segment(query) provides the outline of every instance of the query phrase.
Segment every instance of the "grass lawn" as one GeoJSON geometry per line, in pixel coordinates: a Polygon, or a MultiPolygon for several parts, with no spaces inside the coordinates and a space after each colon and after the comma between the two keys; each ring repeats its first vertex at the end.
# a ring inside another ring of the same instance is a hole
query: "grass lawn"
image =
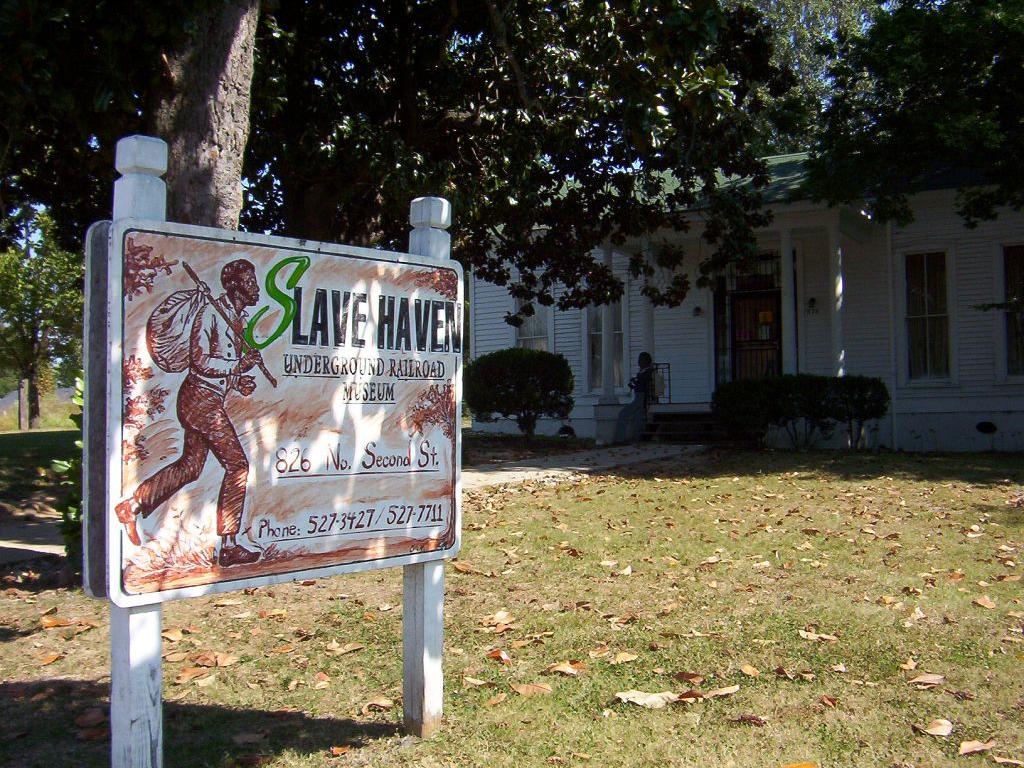
{"type": "MultiPolygon", "coordinates": [[[[1024,761],[1024,608],[1019,578],[1024,511],[1009,503],[1024,478],[1020,457],[984,455],[945,457],[762,454],[733,452],[562,485],[529,485],[468,496],[461,569],[447,568],[445,725],[438,737],[424,742],[400,736],[401,573],[393,570],[168,604],[165,609],[165,751],[167,766],[732,766],[773,768],[794,763],[842,768],[995,765],[993,755],[1024,761]],[[616,700],[616,692],[730,691],[736,692],[650,710],[616,700]],[[917,734],[911,728],[941,718],[953,724],[949,738],[917,734]],[[996,741],[989,753],[958,757],[961,741],[996,741]],[[944,676],[931,688],[910,684],[923,673],[944,676]],[[576,676],[546,672],[560,662],[574,662],[576,676]],[[487,657],[495,648],[508,654],[508,664],[487,657]]],[[[109,683],[106,609],[77,592],[40,590],[13,575],[0,594],[0,766],[102,766],[109,760],[102,717],[109,683]]]]}
{"type": "Polygon", "coordinates": [[[463,466],[468,467],[486,466],[497,462],[522,460],[550,456],[595,448],[594,440],[585,438],[539,435],[528,438],[518,433],[490,433],[463,429],[462,437],[463,466]]]}

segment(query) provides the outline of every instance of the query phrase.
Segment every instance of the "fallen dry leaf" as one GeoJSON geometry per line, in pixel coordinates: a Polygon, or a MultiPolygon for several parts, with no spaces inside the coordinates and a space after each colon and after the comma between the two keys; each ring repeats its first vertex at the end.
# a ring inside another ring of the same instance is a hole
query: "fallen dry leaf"
{"type": "Polygon", "coordinates": [[[577,676],[585,667],[582,662],[574,660],[567,660],[548,666],[546,672],[550,674],[561,674],[567,676],[577,676]]]}
{"type": "Polygon", "coordinates": [[[108,721],[108,715],[106,710],[98,707],[94,707],[87,710],[74,718],[74,724],[80,728],[88,728],[95,727],[108,721]]]}
{"type": "Polygon", "coordinates": [[[991,610],[996,608],[996,603],[992,600],[986,595],[973,599],[972,603],[978,606],[991,610]]]}
{"type": "Polygon", "coordinates": [[[463,677],[463,683],[464,687],[478,687],[487,686],[488,682],[484,680],[478,679],[467,675],[463,677]]]}
{"type": "Polygon", "coordinates": [[[759,727],[763,727],[766,723],[765,719],[759,716],[752,714],[743,714],[734,719],[733,722],[752,725],[759,727]]]}
{"type": "Polygon", "coordinates": [[[760,671],[755,667],[748,664],[744,664],[740,667],[740,671],[745,675],[752,677],[757,677],[760,675],[760,671]]]}
{"type": "Polygon", "coordinates": [[[201,687],[206,687],[212,684],[216,681],[217,677],[217,673],[211,673],[203,677],[200,677],[195,680],[196,686],[201,687]]]}
{"type": "Polygon", "coordinates": [[[511,665],[511,659],[505,651],[501,649],[494,649],[486,654],[487,658],[495,660],[504,665],[511,665]]]}
{"type": "Polygon", "coordinates": [[[693,673],[679,672],[674,675],[675,679],[685,682],[690,685],[698,687],[702,684],[705,678],[701,675],[693,673]]]}
{"type": "Polygon", "coordinates": [[[916,669],[918,665],[917,661],[913,657],[909,657],[907,661],[901,664],[900,668],[907,671],[912,671],[916,669]]]}
{"type": "Polygon", "coordinates": [[[385,711],[394,708],[394,702],[389,698],[382,696],[378,696],[363,705],[361,712],[363,716],[367,716],[374,711],[385,711]]]}
{"type": "Polygon", "coordinates": [[[941,737],[946,737],[952,734],[953,728],[953,724],[948,720],[939,718],[933,720],[925,726],[912,725],[914,731],[920,734],[941,737]]]}
{"type": "Polygon", "coordinates": [[[654,709],[660,709],[679,700],[679,696],[671,691],[665,691],[658,693],[651,693],[635,690],[627,691],[615,693],[616,698],[625,703],[631,703],[645,708],[654,709]]]}
{"type": "Polygon", "coordinates": [[[827,695],[822,695],[818,701],[826,707],[834,709],[837,707],[837,701],[834,697],[827,695]]]}
{"type": "Polygon", "coordinates": [[[829,642],[834,642],[838,641],[838,637],[834,635],[803,630],[799,630],[799,635],[804,639],[812,641],[829,642]]]}
{"type": "Polygon", "coordinates": [[[731,695],[737,693],[740,689],[740,685],[734,685],[732,686],[724,687],[707,692],[704,696],[704,698],[713,698],[731,695]]]}
{"type": "Polygon", "coordinates": [[[485,706],[492,707],[497,705],[505,701],[507,697],[506,693],[502,692],[497,694],[489,699],[485,702],[485,706]]]}
{"type": "Polygon", "coordinates": [[[919,690],[923,690],[935,687],[945,682],[945,675],[929,673],[923,673],[908,681],[909,684],[916,686],[919,690]]]}
{"type": "Polygon", "coordinates": [[[351,745],[341,745],[339,746],[331,746],[329,752],[332,757],[339,757],[347,753],[351,750],[351,745]]]}
{"type": "Polygon", "coordinates": [[[208,676],[212,675],[211,671],[207,668],[201,667],[186,667],[181,670],[175,679],[175,684],[182,684],[208,676]]]}
{"type": "Polygon", "coordinates": [[[970,740],[961,742],[958,754],[961,756],[975,754],[990,751],[997,743],[993,740],[982,742],[974,740],[970,740]]]}
{"type": "Polygon", "coordinates": [[[601,658],[607,656],[610,652],[609,646],[602,644],[597,647],[587,652],[591,659],[597,658],[601,658]]]}
{"type": "Polygon", "coordinates": [[[815,762],[799,762],[797,763],[791,763],[783,765],[779,768],[820,768],[819,764],[815,762]]]}
{"type": "Polygon", "coordinates": [[[183,637],[183,630],[176,628],[169,628],[162,631],[161,636],[169,642],[179,642],[183,637]]]}
{"type": "Polygon", "coordinates": [[[329,655],[340,656],[366,648],[364,644],[356,642],[350,642],[343,645],[338,644],[336,640],[332,640],[326,647],[326,651],[329,655]]]}
{"type": "Polygon", "coordinates": [[[1020,760],[1008,758],[993,754],[992,759],[996,764],[1020,767],[1024,767],[1024,760],[1020,760]]]}
{"type": "Polygon", "coordinates": [[[517,693],[525,697],[537,695],[546,695],[552,693],[553,689],[551,685],[546,683],[526,683],[524,684],[512,684],[510,687],[517,693]]]}
{"type": "Polygon", "coordinates": [[[76,732],[76,739],[88,741],[105,741],[109,736],[109,728],[104,725],[91,728],[82,729],[76,732]]]}
{"type": "Polygon", "coordinates": [[[618,665],[631,662],[639,658],[637,654],[623,651],[616,653],[609,663],[613,665],[618,665]]]}
{"type": "Polygon", "coordinates": [[[65,627],[71,626],[76,623],[75,620],[51,615],[43,615],[40,619],[40,624],[43,629],[47,629],[65,627]]]}
{"type": "Polygon", "coordinates": [[[38,665],[41,666],[48,666],[63,658],[63,654],[59,653],[46,653],[37,657],[38,665]]]}

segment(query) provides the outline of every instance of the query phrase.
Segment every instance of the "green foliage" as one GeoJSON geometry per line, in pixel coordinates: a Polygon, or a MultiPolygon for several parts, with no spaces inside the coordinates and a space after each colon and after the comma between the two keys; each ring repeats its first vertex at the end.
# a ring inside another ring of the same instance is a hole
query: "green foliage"
{"type": "MultiPolygon", "coordinates": [[[[640,10],[632,4],[424,0],[414,4],[365,0],[334,4],[284,3],[265,13],[258,37],[251,132],[245,170],[248,200],[242,223],[251,230],[402,248],[408,235],[408,200],[423,193],[445,196],[453,202],[453,253],[482,278],[509,287],[524,309],[509,319],[516,324],[535,302],[551,304],[553,285],[567,286],[557,301],[563,309],[616,300],[622,293],[622,281],[589,253],[609,237],[618,244],[650,234],[659,264],[680,267],[684,255],[657,234],[686,230],[691,209],[711,200],[706,238],[717,245],[720,259],[736,259],[756,250],[749,228],[765,222],[756,193],[720,186],[720,176],[752,177],[755,187],[767,180],[752,141],[764,103],[749,97],[755,87],[781,96],[790,82],[772,63],[768,29],[748,6],[724,12],[717,1],[656,0],[640,10]]],[[[658,303],[679,303],[690,284],[683,276],[667,287],[648,284],[645,291],[658,303]]],[[[653,267],[635,252],[632,271],[637,278],[653,275],[653,267]]]]}
{"type": "Polygon", "coordinates": [[[711,406],[714,417],[732,437],[745,441],[762,442],[771,424],[769,395],[770,389],[764,380],[751,380],[747,379],[720,384],[713,393],[711,406]]]}
{"type": "Polygon", "coordinates": [[[33,205],[44,205],[53,217],[56,238],[65,249],[77,248],[90,222],[109,217],[115,143],[119,137],[146,131],[147,114],[154,93],[166,80],[162,54],[187,32],[186,24],[195,11],[211,4],[210,0],[161,0],[138,5],[119,2],[80,3],[73,0],[0,0],[0,241],[0,247],[12,244],[18,233],[10,216],[33,205]]]}
{"type": "Polygon", "coordinates": [[[755,380],[742,380],[719,385],[712,396],[712,413],[729,433],[740,439],[760,442],[764,440],[771,426],[785,431],[794,449],[811,447],[820,438],[829,438],[838,422],[846,425],[851,449],[861,448],[865,423],[884,417],[890,400],[883,380],[862,376],[829,377],[807,374],[798,374],[755,380]]]}
{"type": "Polygon", "coordinates": [[[482,355],[467,365],[463,374],[464,401],[478,420],[485,421],[493,420],[495,414],[508,418],[515,418],[520,431],[529,436],[533,435],[538,417],[544,416],[566,419],[573,407],[573,374],[564,356],[544,351],[514,347],[482,355]]]}
{"type": "Polygon", "coordinates": [[[830,390],[830,405],[831,417],[837,421],[846,424],[850,449],[857,450],[862,444],[865,424],[870,421],[880,419],[888,412],[890,397],[887,387],[881,379],[863,376],[845,376],[832,380],[830,390]]]}
{"type": "Polygon", "coordinates": [[[765,380],[768,417],[771,424],[785,431],[794,449],[811,447],[819,436],[827,437],[832,433],[831,390],[833,379],[823,376],[808,374],[795,374],[765,380]]]}
{"type": "Polygon", "coordinates": [[[809,150],[813,139],[815,126],[832,95],[832,87],[829,81],[827,47],[841,37],[847,37],[862,30],[879,4],[875,0],[735,0],[724,0],[723,5],[730,7],[751,4],[762,14],[765,24],[771,29],[772,60],[776,67],[793,75],[794,85],[789,91],[775,98],[759,90],[754,96],[765,101],[765,113],[758,139],[760,154],[771,154],[809,150]]]}
{"type": "Polygon", "coordinates": [[[13,368],[29,381],[29,415],[32,420],[38,419],[41,384],[53,384],[52,359],[76,352],[80,347],[84,269],[81,255],[60,248],[53,220],[47,213],[39,212],[20,219],[19,242],[0,254],[0,366],[13,368]]]}
{"type": "Polygon", "coordinates": [[[1024,0],[900,0],[882,5],[866,32],[842,37],[834,50],[830,72],[835,88],[825,115],[823,132],[812,155],[810,187],[814,194],[832,204],[867,199],[876,217],[905,223],[912,217],[906,195],[927,186],[958,186],[958,211],[969,226],[995,216],[1000,205],[1019,210],[1024,206],[1024,49],[1024,0]]]}
{"type": "Polygon", "coordinates": [[[73,401],[79,410],[71,418],[81,435],[75,444],[78,450],[71,459],[55,459],[50,466],[57,476],[60,484],[66,490],[66,495],[60,506],[62,518],[60,528],[64,540],[66,560],[74,573],[81,569],[83,552],[82,545],[82,453],[83,445],[81,433],[82,427],[82,413],[84,389],[84,382],[81,376],[75,381],[75,393],[73,401]]]}

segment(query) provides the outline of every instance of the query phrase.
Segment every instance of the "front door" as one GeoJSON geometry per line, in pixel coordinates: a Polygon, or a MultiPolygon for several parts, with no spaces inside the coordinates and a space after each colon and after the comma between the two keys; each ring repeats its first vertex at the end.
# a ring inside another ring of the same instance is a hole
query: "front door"
{"type": "Polygon", "coordinates": [[[736,292],[731,295],[732,365],[731,380],[756,379],[779,375],[781,371],[781,346],[780,321],[781,295],[778,289],[764,291],[736,292]]]}

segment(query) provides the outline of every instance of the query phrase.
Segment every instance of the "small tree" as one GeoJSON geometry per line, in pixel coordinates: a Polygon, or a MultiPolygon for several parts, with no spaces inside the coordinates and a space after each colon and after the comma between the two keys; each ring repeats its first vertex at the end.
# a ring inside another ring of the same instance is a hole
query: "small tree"
{"type": "Polygon", "coordinates": [[[532,438],[538,418],[542,416],[566,419],[573,407],[573,376],[567,360],[560,354],[522,348],[509,348],[481,356],[466,366],[464,374],[464,401],[480,421],[492,421],[497,414],[507,418],[514,418],[521,432],[532,438]]]}
{"type": "Polygon", "coordinates": [[[0,365],[12,367],[28,382],[29,426],[37,427],[40,415],[40,385],[44,370],[48,373],[53,359],[74,353],[80,335],[83,297],[83,262],[81,256],[58,248],[53,221],[46,213],[38,212],[24,219],[18,244],[0,254],[0,365]]]}

